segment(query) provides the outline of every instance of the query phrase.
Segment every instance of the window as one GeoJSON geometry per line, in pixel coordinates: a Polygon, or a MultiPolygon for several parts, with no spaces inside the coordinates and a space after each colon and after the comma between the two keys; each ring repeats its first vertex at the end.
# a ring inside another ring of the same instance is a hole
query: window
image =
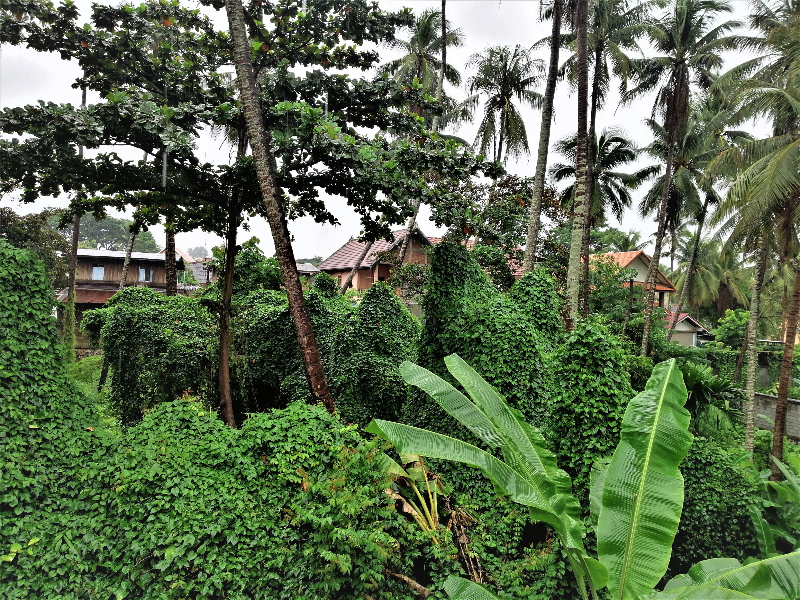
{"type": "Polygon", "coordinates": [[[153,271],[149,268],[139,268],[139,281],[148,282],[153,282],[153,271]]]}
{"type": "Polygon", "coordinates": [[[94,264],[92,271],[92,280],[104,280],[104,265],[100,265],[94,264]]]}

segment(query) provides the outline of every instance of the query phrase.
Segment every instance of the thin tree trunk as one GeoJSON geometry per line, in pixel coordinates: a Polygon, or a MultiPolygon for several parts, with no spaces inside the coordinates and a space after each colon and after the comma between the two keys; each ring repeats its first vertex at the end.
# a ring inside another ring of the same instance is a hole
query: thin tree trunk
{"type": "Polygon", "coordinates": [[[579,298],[580,294],[581,252],[582,248],[585,211],[589,211],[590,190],[587,185],[587,142],[588,76],[587,54],[588,0],[578,0],[577,7],[576,34],[578,75],[577,79],[578,113],[576,160],[576,176],[574,200],[574,216],[567,279],[567,300],[569,307],[570,323],[568,323],[568,331],[572,329],[580,316],[579,298]]]}
{"type": "Polygon", "coordinates": [[[641,352],[641,356],[648,356],[650,335],[656,290],[658,268],[666,227],[667,208],[669,196],[669,189],[671,184],[672,166],[674,155],[674,134],[670,133],[668,141],[668,150],[664,183],[658,216],[658,228],[656,234],[654,252],[649,267],[645,285],[650,287],[646,288],[647,296],[644,309],[644,322],[641,352]]]}
{"type": "MultiPolygon", "coordinates": [[[[444,75],[446,64],[447,30],[446,21],[446,0],[442,0],[441,5],[441,36],[442,40],[441,59],[442,64],[436,92],[436,99],[441,102],[443,97],[443,93],[444,75]]],[[[436,115],[433,119],[431,128],[433,132],[438,132],[441,118],[440,115],[436,115]]]]}
{"type": "Polygon", "coordinates": [[[500,119],[500,128],[498,140],[497,152],[495,158],[495,162],[502,162],[502,157],[503,143],[505,135],[506,111],[506,106],[501,110],[500,119]]]}
{"type": "Polygon", "coordinates": [[[169,222],[165,223],[166,243],[165,253],[166,271],[166,288],[165,292],[167,296],[177,296],[177,271],[175,255],[176,254],[175,245],[175,238],[174,225],[169,222]]]}
{"type": "Polygon", "coordinates": [[[558,70],[560,38],[560,33],[563,7],[562,0],[555,0],[553,6],[550,58],[548,73],[542,108],[542,119],[532,195],[532,199],[523,265],[523,272],[531,272],[535,268],[536,252],[540,227],[542,202],[544,191],[546,170],[553,111],[553,106],[558,70]]]}
{"type": "Polygon", "coordinates": [[[270,136],[264,125],[257,85],[250,60],[250,47],[248,43],[243,9],[241,0],[226,0],[226,10],[230,29],[237,80],[258,180],[284,281],[308,380],[315,400],[324,404],[329,412],[334,413],[334,401],[327,384],[321,358],[304,299],[296,265],[284,209],[275,193],[274,175],[271,168],[273,158],[270,149],[270,136]]]}
{"type": "MultiPolygon", "coordinates": [[[[786,415],[788,407],[788,393],[792,377],[793,359],[800,315],[800,265],[793,259],[795,275],[789,313],[786,322],[786,331],[777,396],[775,413],[772,452],[772,456],[779,460],[783,460],[783,443],[786,430],[786,415]]],[[[771,465],[770,481],[780,481],[783,475],[774,461],[771,465]]]]}
{"type": "Polygon", "coordinates": [[[752,451],[754,438],[755,398],[755,387],[758,368],[757,337],[757,331],[760,308],[760,299],[766,267],[767,247],[768,243],[765,235],[759,242],[756,260],[756,269],[753,295],[751,300],[747,334],[747,363],[746,386],[746,401],[744,409],[745,433],[745,447],[746,451],[752,451]]]}
{"type": "Polygon", "coordinates": [[[132,226],[129,232],[129,238],[126,247],[126,252],[119,289],[123,289],[126,285],[130,262],[132,251],[136,236],[136,230],[132,226]]]}
{"type": "Polygon", "coordinates": [[[687,274],[679,298],[677,308],[672,317],[667,334],[667,341],[671,341],[680,314],[692,283],[696,266],[696,262],[703,229],[708,207],[709,197],[706,196],[698,222],[698,226],[691,252],[687,274]]]}
{"type": "Polygon", "coordinates": [[[223,280],[222,299],[220,307],[219,340],[219,370],[218,379],[220,398],[220,408],[224,421],[231,427],[237,427],[233,408],[230,384],[230,329],[231,307],[237,239],[238,204],[233,197],[229,207],[226,237],[225,268],[223,280]]]}
{"type": "MultiPolygon", "coordinates": [[[[225,260],[221,303],[219,307],[219,317],[218,385],[220,397],[220,411],[226,424],[235,428],[237,424],[233,407],[230,380],[230,328],[235,260],[237,252],[237,233],[240,202],[238,200],[240,189],[234,188],[231,195],[227,213],[228,220],[226,235],[225,260]]],[[[237,153],[237,161],[246,154],[247,146],[247,132],[239,130],[238,134],[237,153]]]]}
{"type": "Polygon", "coordinates": [[[340,291],[342,295],[346,293],[356,273],[360,268],[366,256],[369,252],[374,242],[370,241],[366,243],[362,252],[359,256],[345,281],[342,285],[340,291]]]}
{"type": "Polygon", "coordinates": [[[602,47],[599,43],[595,48],[594,59],[594,65],[589,126],[587,145],[587,188],[589,192],[589,210],[584,211],[584,226],[582,254],[582,304],[584,317],[589,314],[589,265],[591,222],[591,210],[595,187],[594,180],[594,170],[597,147],[596,118],[599,102],[600,70],[599,65],[603,55],[602,47]]]}
{"type": "MultiPolygon", "coordinates": [[[[68,278],[68,293],[62,326],[62,337],[66,352],[66,358],[69,363],[75,362],[76,337],[75,335],[76,319],[75,311],[76,295],[77,254],[80,234],[80,216],[76,215],[73,220],[71,247],[68,278]]],[[[86,86],[82,86],[81,107],[85,109],[87,96],[86,86]]],[[[78,147],[78,158],[83,158],[84,150],[82,145],[78,147]]]]}
{"type": "Polygon", "coordinates": [[[745,332],[738,356],[732,379],[734,383],[739,383],[741,376],[741,370],[743,366],[749,343],[749,327],[745,332]]]}

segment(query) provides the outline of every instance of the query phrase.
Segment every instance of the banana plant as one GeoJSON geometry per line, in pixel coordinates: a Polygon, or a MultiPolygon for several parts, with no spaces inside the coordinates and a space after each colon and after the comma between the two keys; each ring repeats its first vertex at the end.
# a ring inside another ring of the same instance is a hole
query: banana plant
{"type": "MultiPolygon", "coordinates": [[[[800,596],[800,552],[775,557],[743,566],[733,559],[716,559],[701,562],[686,574],[672,579],[662,593],[652,591],[666,570],[683,503],[683,479],[678,467],[694,439],[688,431],[690,416],[684,406],[687,396],[683,378],[673,359],[656,365],[645,389],[630,402],[623,420],[621,441],[606,469],[593,479],[592,502],[599,511],[597,531],[599,561],[588,556],[582,544],[583,527],[579,519],[579,506],[571,492],[571,480],[557,467],[553,455],[546,450],[541,434],[523,420],[520,413],[507,405],[505,399],[455,354],[444,359],[448,369],[469,395],[470,399],[436,375],[411,363],[403,363],[400,370],[405,380],[429,393],[446,411],[492,448],[500,448],[504,460],[457,439],[404,425],[375,419],[366,430],[389,440],[402,452],[458,461],[479,468],[492,481],[499,492],[528,507],[533,517],[552,526],[563,542],[584,598],[607,586],[613,600],[692,598],[701,599],[794,599],[800,596]]],[[[491,600],[497,598],[483,586],[452,575],[444,583],[445,592],[454,600],[491,600]]]]}

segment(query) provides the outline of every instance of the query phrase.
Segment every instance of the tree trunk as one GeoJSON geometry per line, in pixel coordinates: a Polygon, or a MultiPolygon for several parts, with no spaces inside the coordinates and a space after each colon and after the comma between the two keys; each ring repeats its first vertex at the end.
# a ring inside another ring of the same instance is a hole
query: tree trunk
{"type": "Polygon", "coordinates": [[[374,242],[366,242],[365,246],[362,252],[359,256],[345,281],[342,285],[340,291],[342,295],[346,293],[356,273],[360,268],[366,256],[369,252],[374,242]]]}
{"type": "Polygon", "coordinates": [[[758,368],[757,339],[757,331],[760,308],[760,299],[766,267],[767,247],[768,243],[765,235],[759,242],[756,260],[756,269],[753,294],[750,306],[750,313],[747,332],[747,363],[746,386],[746,401],[744,409],[745,433],[745,448],[748,452],[753,450],[754,426],[755,387],[758,368]]]}
{"type": "Polygon", "coordinates": [[[232,197],[231,207],[229,205],[226,238],[225,267],[222,290],[222,301],[220,307],[219,340],[219,370],[218,378],[220,398],[220,409],[224,421],[231,427],[237,427],[232,402],[232,398],[230,386],[230,329],[231,307],[237,237],[238,205],[232,197]]]}
{"type": "Polygon", "coordinates": [[[502,157],[503,143],[505,135],[506,107],[501,110],[500,119],[500,128],[498,140],[497,151],[495,158],[495,162],[502,162],[502,157]]]}
{"type": "Polygon", "coordinates": [[[600,71],[599,67],[603,52],[602,45],[598,43],[595,49],[593,79],[587,147],[587,186],[589,197],[588,210],[584,210],[584,227],[582,247],[582,298],[583,316],[589,316],[589,265],[591,221],[591,210],[595,187],[594,179],[594,170],[597,146],[596,118],[599,102],[600,71]]]}
{"type": "Polygon", "coordinates": [[[627,327],[631,316],[634,293],[634,280],[630,278],[629,283],[629,294],[625,317],[624,320],[622,329],[621,336],[624,340],[627,327]]]}
{"type": "Polygon", "coordinates": [[[542,200],[544,191],[548,152],[553,112],[553,104],[558,72],[561,21],[563,7],[562,0],[555,0],[553,6],[550,58],[548,73],[542,108],[542,118],[532,195],[531,212],[530,212],[523,267],[525,273],[533,271],[535,267],[537,242],[540,228],[542,200]]]}
{"type": "Polygon", "coordinates": [[[136,236],[137,235],[135,230],[132,226],[129,232],[129,238],[126,247],[126,252],[119,289],[122,290],[126,285],[130,262],[132,251],[136,236]]]}
{"type": "MultiPolygon", "coordinates": [[[[446,0],[442,0],[441,5],[441,35],[442,39],[441,60],[441,69],[436,92],[436,99],[441,102],[443,97],[443,93],[444,75],[446,64],[447,28],[446,23],[446,0]]],[[[440,115],[436,115],[433,119],[431,128],[433,132],[438,132],[441,118],[440,115]]]]}
{"type": "Polygon", "coordinates": [[[569,331],[580,317],[579,299],[580,295],[581,252],[582,248],[585,212],[589,210],[590,191],[587,186],[587,142],[588,76],[587,54],[588,0],[578,0],[577,7],[576,32],[578,75],[577,79],[578,113],[576,160],[576,175],[574,201],[574,216],[567,279],[567,300],[569,307],[570,323],[567,323],[569,331]]]}
{"type": "MultiPolygon", "coordinates": [[[[75,314],[76,292],[75,284],[77,271],[77,256],[80,233],[80,216],[76,215],[73,221],[71,247],[68,278],[68,293],[62,326],[62,338],[66,352],[66,358],[69,363],[74,362],[76,342],[75,336],[76,318],[75,314]]],[[[82,86],[81,107],[85,108],[87,95],[86,87],[82,86]]],[[[78,146],[78,157],[83,159],[84,151],[83,146],[78,146]]]]}
{"type": "Polygon", "coordinates": [[[274,242],[275,249],[281,269],[300,348],[312,394],[316,401],[323,403],[329,412],[334,413],[334,401],[328,387],[319,351],[304,299],[296,265],[284,209],[275,193],[274,175],[272,171],[273,158],[270,149],[270,136],[264,125],[257,85],[250,60],[250,47],[248,43],[243,9],[241,0],[226,0],[226,10],[229,23],[238,86],[243,107],[256,172],[274,242]]]}
{"type": "Polygon", "coordinates": [[[641,352],[641,356],[647,356],[649,351],[650,332],[652,325],[653,306],[655,298],[658,268],[666,227],[667,208],[669,196],[669,189],[671,184],[672,166],[674,154],[674,133],[670,132],[668,142],[668,150],[664,183],[658,216],[658,228],[656,234],[654,251],[648,271],[645,286],[651,286],[646,290],[647,294],[644,310],[644,322],[641,352]]]}
{"type": "Polygon", "coordinates": [[[743,366],[749,343],[749,329],[746,329],[737,359],[735,369],[731,380],[735,383],[739,383],[741,376],[741,370],[743,366]]]}
{"type": "Polygon", "coordinates": [[[698,226],[691,252],[687,274],[679,298],[677,308],[672,317],[667,334],[667,341],[671,341],[680,313],[683,307],[694,276],[696,265],[695,265],[697,257],[708,206],[709,198],[707,195],[701,210],[700,216],[698,220],[698,226]]]}
{"type": "Polygon", "coordinates": [[[176,254],[175,245],[175,237],[174,224],[168,222],[165,223],[166,243],[165,253],[166,271],[166,288],[165,292],[167,296],[177,296],[177,272],[175,254],[176,254]]]}
{"type": "MultiPolygon", "coordinates": [[[[786,331],[777,396],[775,413],[772,452],[772,456],[779,460],[783,460],[783,442],[786,431],[786,415],[788,407],[788,393],[792,378],[793,358],[800,314],[800,266],[794,258],[793,263],[795,273],[794,282],[789,313],[786,322],[786,331]]],[[[771,465],[770,481],[780,481],[783,475],[774,461],[771,465]]]]}

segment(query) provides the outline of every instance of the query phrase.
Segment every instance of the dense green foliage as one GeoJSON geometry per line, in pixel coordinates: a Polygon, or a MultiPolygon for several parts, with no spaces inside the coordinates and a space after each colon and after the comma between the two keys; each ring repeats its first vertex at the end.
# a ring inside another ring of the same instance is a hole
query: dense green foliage
{"type": "Polygon", "coordinates": [[[82,325],[94,340],[102,339],[104,355],[113,370],[109,400],[111,406],[125,426],[138,422],[146,409],[159,403],[175,399],[185,392],[199,394],[212,406],[215,395],[213,383],[216,348],[213,321],[209,312],[195,299],[181,296],[165,297],[145,287],[130,287],[120,291],[101,309],[86,313],[82,325]]]}
{"type": "Polygon", "coordinates": [[[634,394],[626,369],[622,346],[597,319],[591,318],[579,322],[553,357],[554,378],[558,386],[558,391],[549,402],[543,428],[558,458],[559,463],[572,477],[575,494],[583,506],[588,506],[589,474],[596,460],[610,456],[619,441],[621,423],[625,408],[634,394]]]}
{"type": "Polygon", "coordinates": [[[0,238],[12,246],[30,251],[43,264],[53,287],[63,287],[67,280],[68,263],[66,257],[69,250],[69,245],[64,237],[47,227],[47,221],[57,212],[53,209],[46,209],[38,213],[26,215],[18,215],[9,208],[0,208],[0,238]]]}
{"type": "Polygon", "coordinates": [[[726,310],[724,317],[719,320],[718,326],[714,331],[715,341],[736,350],[740,348],[744,340],[750,315],[749,311],[739,309],[735,310],[726,310]]]}
{"type": "Polygon", "coordinates": [[[686,572],[690,566],[704,559],[720,557],[732,557],[742,561],[749,557],[758,555],[758,543],[748,511],[748,505],[755,501],[756,487],[734,468],[735,460],[733,456],[713,442],[701,437],[695,437],[694,443],[681,467],[685,483],[685,500],[679,529],[675,539],[668,576],[686,572]]]}
{"type": "Polygon", "coordinates": [[[560,343],[564,333],[564,324],[561,317],[562,301],[557,293],[554,279],[544,269],[537,269],[525,274],[515,283],[510,292],[510,296],[515,302],[533,321],[542,339],[548,341],[553,345],[560,343]]]}
{"type": "Polygon", "coordinates": [[[631,285],[631,281],[635,278],[636,274],[635,270],[621,268],[617,262],[610,258],[600,256],[591,261],[589,273],[590,279],[591,293],[589,299],[590,313],[603,315],[611,322],[620,325],[624,322],[630,302],[632,315],[640,312],[642,308],[641,298],[642,292],[642,286],[631,285]]]}
{"type": "Polygon", "coordinates": [[[416,360],[416,341],[419,334],[419,324],[386,284],[377,281],[366,293],[355,314],[340,330],[334,344],[332,364],[330,374],[334,396],[337,400],[337,408],[343,420],[365,426],[374,418],[397,419],[406,398],[406,386],[397,368],[404,360],[416,360]]]}
{"type": "MultiPolygon", "coordinates": [[[[266,291],[255,292],[242,304],[233,324],[235,337],[234,376],[239,388],[235,393],[238,412],[246,413],[284,407],[293,401],[309,401],[310,394],[289,308],[285,293],[266,291]]],[[[318,344],[326,371],[330,372],[332,367],[333,347],[337,334],[353,310],[349,302],[337,294],[325,296],[314,289],[305,293],[307,309],[316,334],[318,344]]]]}
{"type": "MultiPolygon", "coordinates": [[[[535,285],[521,286],[511,298],[494,288],[470,253],[461,245],[453,243],[440,243],[431,254],[431,271],[422,304],[425,312],[425,321],[419,344],[419,363],[433,372],[446,375],[443,362],[445,356],[456,353],[473,366],[484,378],[506,395],[511,405],[521,410],[526,418],[535,419],[552,390],[544,355],[555,332],[548,332],[547,337],[539,333],[540,322],[536,320],[537,315],[526,310],[528,304],[543,304],[535,285]]],[[[404,413],[403,422],[453,433],[453,423],[430,398],[418,393],[412,393],[404,413]]]]}
{"type": "MultiPolygon", "coordinates": [[[[388,484],[377,442],[367,442],[320,407],[294,404],[281,411],[253,416],[239,432],[227,426],[192,399],[161,403],[120,435],[101,429],[93,415],[91,403],[77,392],[66,376],[51,314],[52,296],[40,265],[28,255],[0,243],[0,315],[2,378],[0,413],[4,432],[0,444],[4,459],[0,481],[0,545],[6,558],[0,564],[0,585],[9,600],[36,597],[70,600],[88,596],[139,598],[351,598],[369,594],[389,598],[406,598],[407,585],[387,577],[385,570],[408,574],[429,585],[458,569],[450,543],[434,549],[428,536],[406,523],[384,491],[388,484]]],[[[108,310],[124,308],[133,298],[118,297],[108,310]]]]}

